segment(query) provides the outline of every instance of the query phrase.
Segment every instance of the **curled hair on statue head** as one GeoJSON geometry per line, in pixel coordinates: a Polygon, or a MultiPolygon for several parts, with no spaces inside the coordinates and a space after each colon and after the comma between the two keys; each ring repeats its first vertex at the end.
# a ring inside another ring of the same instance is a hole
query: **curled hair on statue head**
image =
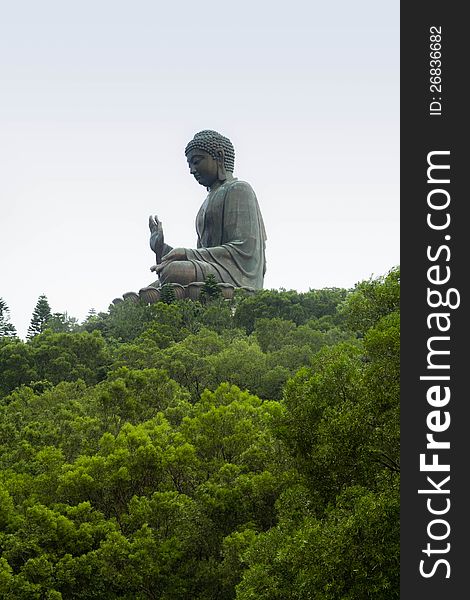
{"type": "Polygon", "coordinates": [[[235,153],[233,145],[228,138],[213,130],[204,130],[195,134],[192,140],[187,145],[185,149],[185,155],[187,156],[190,151],[197,149],[207,152],[210,156],[216,160],[219,158],[218,152],[221,148],[224,153],[224,168],[233,174],[235,158],[235,153]]]}

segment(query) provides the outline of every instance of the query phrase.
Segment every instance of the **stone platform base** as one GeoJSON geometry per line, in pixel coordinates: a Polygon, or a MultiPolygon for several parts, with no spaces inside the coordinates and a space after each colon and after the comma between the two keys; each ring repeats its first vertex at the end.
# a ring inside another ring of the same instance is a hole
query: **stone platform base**
{"type": "MultiPolygon", "coordinates": [[[[142,301],[149,305],[160,301],[161,291],[161,287],[148,286],[141,289],[139,293],[133,292],[124,293],[122,298],[115,298],[111,303],[117,304],[126,300],[137,302],[142,301]]],[[[183,285],[175,283],[166,284],[172,287],[174,291],[176,300],[187,298],[193,300],[198,300],[200,294],[205,282],[193,282],[183,286],[183,285]]],[[[216,285],[220,288],[222,298],[227,299],[232,299],[236,290],[242,290],[249,294],[253,294],[257,291],[253,288],[247,287],[238,288],[228,283],[219,283],[216,285]]]]}

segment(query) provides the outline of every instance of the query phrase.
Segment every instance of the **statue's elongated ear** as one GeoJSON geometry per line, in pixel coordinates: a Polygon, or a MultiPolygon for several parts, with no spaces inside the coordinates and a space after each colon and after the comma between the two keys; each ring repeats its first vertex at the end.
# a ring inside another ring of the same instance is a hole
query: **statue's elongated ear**
{"type": "Polygon", "coordinates": [[[217,172],[218,180],[220,181],[224,181],[227,179],[227,175],[224,162],[225,154],[223,149],[219,148],[216,152],[217,156],[216,161],[217,159],[217,172]]]}

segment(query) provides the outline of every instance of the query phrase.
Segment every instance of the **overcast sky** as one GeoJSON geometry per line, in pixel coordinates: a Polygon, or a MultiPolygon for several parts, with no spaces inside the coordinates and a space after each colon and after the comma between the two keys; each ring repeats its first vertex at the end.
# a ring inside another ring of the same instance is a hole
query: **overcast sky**
{"type": "Polygon", "coordinates": [[[206,192],[189,174],[184,152],[185,144],[201,129],[216,129],[231,139],[236,151],[235,176],[250,182],[257,195],[268,234],[265,288],[306,290],[327,287],[351,287],[360,280],[384,274],[399,261],[399,0],[339,0],[328,3],[313,0],[212,2],[158,2],[154,0],[0,1],[0,295],[7,303],[19,335],[24,337],[39,295],[45,293],[53,310],[84,320],[90,308],[106,311],[112,299],[147,285],[154,279],[149,269],[155,258],[149,246],[148,215],[157,213],[163,223],[166,241],[173,246],[195,247],[195,216],[206,192]]]}

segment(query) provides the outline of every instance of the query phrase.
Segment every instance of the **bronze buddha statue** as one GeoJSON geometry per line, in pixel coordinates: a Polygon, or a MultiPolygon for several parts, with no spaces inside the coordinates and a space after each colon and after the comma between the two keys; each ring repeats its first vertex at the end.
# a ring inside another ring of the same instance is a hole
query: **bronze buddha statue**
{"type": "Polygon", "coordinates": [[[160,277],[151,287],[159,287],[167,283],[187,284],[197,281],[205,281],[208,275],[213,275],[217,282],[230,284],[236,287],[262,288],[266,268],[265,253],[266,235],[262,217],[255,193],[249,184],[233,176],[235,153],[231,141],[216,131],[205,130],[196,134],[186,147],[185,152],[190,171],[198,183],[208,189],[208,194],[199,210],[196,219],[197,249],[173,248],[165,243],[162,224],[156,215],[149,218],[150,235],[150,245],[156,256],[156,265],[150,268],[160,277]]]}
{"type": "MultiPolygon", "coordinates": [[[[265,250],[266,235],[263,220],[255,193],[249,184],[233,176],[235,153],[231,141],[216,131],[205,130],[196,134],[186,147],[185,152],[190,171],[198,183],[206,188],[208,193],[196,217],[197,245],[194,249],[177,247],[173,248],[165,243],[162,224],[157,215],[149,217],[150,245],[156,256],[156,263],[150,269],[158,274],[158,280],[136,292],[123,293],[124,299],[153,303],[159,300],[161,287],[170,283],[181,297],[197,297],[197,286],[202,285],[210,275],[226,293],[226,297],[232,297],[234,288],[242,288],[251,292],[262,288],[266,269],[265,250]]],[[[114,298],[113,303],[122,302],[122,298],[114,298]]]]}

